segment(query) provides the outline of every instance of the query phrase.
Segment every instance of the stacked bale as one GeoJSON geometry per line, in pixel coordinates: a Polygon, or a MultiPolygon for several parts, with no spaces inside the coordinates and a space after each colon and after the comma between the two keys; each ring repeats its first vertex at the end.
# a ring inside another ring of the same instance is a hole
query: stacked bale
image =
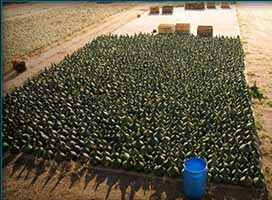
{"type": "Polygon", "coordinates": [[[205,9],[205,3],[203,2],[186,2],[185,5],[185,9],[195,9],[200,10],[201,9],[205,9]]]}
{"type": "Polygon", "coordinates": [[[216,6],[215,2],[207,2],[207,8],[216,8],[216,6]]]}
{"type": "Polygon", "coordinates": [[[159,6],[152,6],[154,7],[150,7],[150,12],[148,13],[153,14],[159,14],[160,13],[159,6]]]}
{"type": "Polygon", "coordinates": [[[162,9],[162,14],[172,14],[173,12],[173,6],[163,6],[162,9]]]}
{"type": "Polygon", "coordinates": [[[201,37],[213,37],[213,27],[211,26],[198,26],[197,31],[197,35],[201,37]]]}
{"type": "Polygon", "coordinates": [[[176,33],[186,34],[190,34],[190,24],[188,23],[177,23],[175,27],[176,33]]]}
{"type": "Polygon", "coordinates": [[[228,9],[230,8],[230,3],[228,2],[222,2],[221,4],[221,8],[228,9]]]}
{"type": "Polygon", "coordinates": [[[175,25],[171,24],[160,24],[158,28],[158,32],[161,33],[174,33],[175,31],[175,25]]]}

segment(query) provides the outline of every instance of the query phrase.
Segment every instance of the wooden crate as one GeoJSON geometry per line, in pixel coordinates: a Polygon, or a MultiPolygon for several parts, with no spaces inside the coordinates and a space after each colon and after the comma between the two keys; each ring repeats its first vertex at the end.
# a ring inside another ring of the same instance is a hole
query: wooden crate
{"type": "Polygon", "coordinates": [[[177,3],[173,6],[176,7],[185,7],[185,3],[177,3]]]}
{"type": "Polygon", "coordinates": [[[186,2],[185,5],[185,9],[195,9],[200,10],[201,9],[205,9],[205,3],[203,2],[186,2]]]}
{"type": "Polygon", "coordinates": [[[221,4],[221,8],[227,9],[230,8],[230,3],[228,2],[222,2],[221,4]]]}
{"type": "Polygon", "coordinates": [[[160,24],[158,27],[158,33],[174,33],[175,31],[175,25],[173,24],[160,24]]]}
{"type": "Polygon", "coordinates": [[[173,12],[173,6],[163,6],[162,9],[162,14],[172,14],[173,12]]]}
{"type": "Polygon", "coordinates": [[[153,6],[155,7],[150,7],[150,12],[148,13],[153,14],[159,14],[160,12],[159,6],[153,6]]]}
{"type": "Polygon", "coordinates": [[[190,34],[190,24],[188,23],[177,23],[175,27],[176,33],[189,34],[190,34]]]}
{"type": "Polygon", "coordinates": [[[216,3],[214,2],[207,2],[207,8],[216,8],[216,3]]]}
{"type": "Polygon", "coordinates": [[[197,36],[204,37],[213,37],[213,26],[198,26],[197,31],[197,36]]]}

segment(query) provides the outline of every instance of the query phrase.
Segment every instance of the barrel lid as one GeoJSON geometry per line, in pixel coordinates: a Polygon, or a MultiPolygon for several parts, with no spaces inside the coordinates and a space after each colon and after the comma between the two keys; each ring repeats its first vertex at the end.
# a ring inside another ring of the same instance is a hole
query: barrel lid
{"type": "Polygon", "coordinates": [[[199,173],[206,170],[207,168],[207,166],[206,161],[200,158],[196,157],[191,157],[193,158],[189,158],[185,160],[184,165],[184,169],[189,171],[193,173],[199,173]]]}

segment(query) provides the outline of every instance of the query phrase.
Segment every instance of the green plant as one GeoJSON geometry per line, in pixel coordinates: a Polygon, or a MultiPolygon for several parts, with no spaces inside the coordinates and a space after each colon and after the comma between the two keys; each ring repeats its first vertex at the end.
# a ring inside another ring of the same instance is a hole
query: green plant
{"type": "Polygon", "coordinates": [[[209,169],[208,176],[210,181],[261,187],[264,183],[260,167],[259,154],[257,146],[255,123],[252,114],[250,97],[244,75],[243,52],[239,38],[216,37],[212,38],[201,38],[190,35],[161,34],[157,35],[147,34],[140,34],[132,36],[100,36],[84,47],[66,58],[62,62],[47,69],[4,98],[3,115],[3,132],[4,150],[8,149],[14,152],[24,149],[40,157],[59,160],[87,160],[93,165],[143,172],[147,174],[162,176],[181,177],[184,159],[194,156],[203,157],[208,163],[209,169]]]}
{"type": "Polygon", "coordinates": [[[250,93],[253,98],[257,98],[260,102],[264,97],[263,92],[261,91],[259,87],[257,87],[256,81],[255,81],[253,86],[251,87],[250,88],[250,93]]]}

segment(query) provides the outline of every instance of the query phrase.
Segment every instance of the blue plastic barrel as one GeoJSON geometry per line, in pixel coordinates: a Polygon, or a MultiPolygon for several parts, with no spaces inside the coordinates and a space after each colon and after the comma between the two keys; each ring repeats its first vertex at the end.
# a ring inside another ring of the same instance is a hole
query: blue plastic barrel
{"type": "Polygon", "coordinates": [[[199,199],[204,196],[206,188],[207,170],[207,166],[206,162],[202,159],[194,157],[192,158],[186,159],[184,163],[184,190],[185,194],[188,198],[193,200],[198,199],[199,199]]]}

